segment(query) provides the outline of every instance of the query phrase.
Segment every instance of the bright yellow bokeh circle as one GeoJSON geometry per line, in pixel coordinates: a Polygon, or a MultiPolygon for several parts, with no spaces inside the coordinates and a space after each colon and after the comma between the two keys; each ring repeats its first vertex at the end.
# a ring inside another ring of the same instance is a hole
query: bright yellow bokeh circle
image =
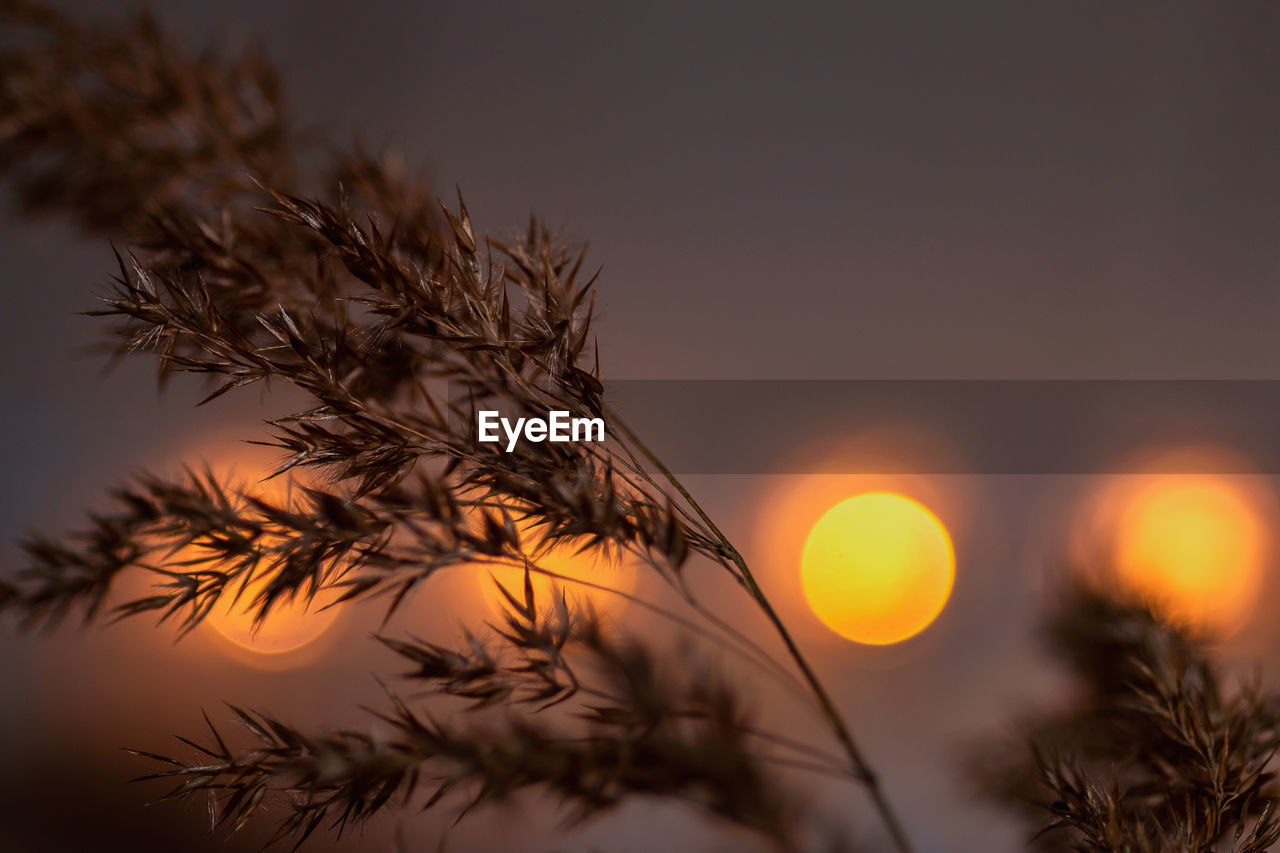
{"type": "Polygon", "coordinates": [[[903,641],[921,632],[938,616],[949,598],[955,575],[955,556],[950,536],[941,521],[922,504],[899,494],[880,492],[859,495],[845,500],[828,510],[813,526],[804,545],[801,563],[804,594],[815,615],[829,628],[848,640],[871,645],[886,645],[903,641]]]}

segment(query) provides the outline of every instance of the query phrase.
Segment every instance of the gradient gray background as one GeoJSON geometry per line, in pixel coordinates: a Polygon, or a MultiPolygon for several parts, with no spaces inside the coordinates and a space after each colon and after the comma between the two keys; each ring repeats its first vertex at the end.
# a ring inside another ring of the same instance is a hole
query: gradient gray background
{"type": "MultiPolygon", "coordinates": [[[[1273,4],[893,3],[797,8],[775,5],[246,2],[165,2],[162,17],[192,41],[216,34],[260,40],[283,70],[296,116],[336,135],[395,145],[446,189],[461,184],[477,226],[494,233],[523,224],[531,209],[590,246],[604,268],[599,304],[603,370],[612,378],[1280,378],[1280,287],[1276,286],[1280,223],[1280,8],[1273,4]]],[[[955,600],[907,665],[827,646],[821,660],[924,851],[1018,849],[1022,831],[969,799],[955,761],[968,740],[1000,728],[1022,701],[1054,689],[1028,639],[1060,520],[1084,486],[1072,478],[985,478],[962,484],[971,496],[955,600]]],[[[157,400],[150,364],[128,364],[102,382],[99,361],[74,355],[97,329],[78,316],[109,271],[107,250],[60,227],[22,225],[6,214],[0,232],[5,311],[0,316],[0,539],[9,543],[25,528],[71,526],[101,488],[140,466],[175,459],[212,421],[252,438],[253,398],[194,413],[190,386],[157,400]]],[[[185,673],[176,651],[122,664],[124,630],[0,639],[0,796],[6,829],[23,850],[52,850],[50,839],[109,811],[127,832],[146,832],[158,850],[196,844],[198,813],[143,812],[110,745],[196,725],[195,708],[285,690],[297,705],[372,694],[345,686],[376,665],[350,654],[301,674],[185,673]],[[115,692],[92,674],[108,667],[150,667],[147,690],[115,692]],[[34,788],[30,768],[53,768],[34,788]]],[[[711,843],[682,815],[669,816],[674,835],[631,811],[619,817],[620,836],[593,827],[569,849],[683,849],[711,843]]],[[[700,477],[695,485],[732,533],[749,538],[767,481],[700,477]]],[[[138,849],[127,842],[70,833],[65,850],[138,849]]],[[[458,842],[457,850],[520,839],[491,826],[458,842]]],[[[857,791],[826,792],[837,816],[857,791]]],[[[72,5],[112,15],[111,3],[72,5]]]]}

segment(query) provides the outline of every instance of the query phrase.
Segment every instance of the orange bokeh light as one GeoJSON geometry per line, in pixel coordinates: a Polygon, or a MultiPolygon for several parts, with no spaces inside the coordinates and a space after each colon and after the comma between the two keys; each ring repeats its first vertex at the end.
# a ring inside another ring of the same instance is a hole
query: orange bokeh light
{"type": "Polygon", "coordinates": [[[886,645],[901,642],[923,631],[936,619],[950,596],[955,574],[955,557],[950,537],[941,520],[921,504],[900,494],[881,492],[858,495],[832,506],[813,526],[804,545],[801,563],[804,593],[811,609],[827,627],[849,640],[870,645],[886,645]]]}
{"type": "Polygon", "coordinates": [[[1116,580],[1126,589],[1146,599],[1169,619],[1222,633],[1231,633],[1248,620],[1260,591],[1270,542],[1259,503],[1249,491],[1230,478],[1204,474],[1143,476],[1120,487],[1110,502],[1115,511],[1110,544],[1116,580]]]}
{"type": "Polygon", "coordinates": [[[337,611],[315,603],[308,604],[301,595],[289,600],[283,600],[274,605],[265,621],[255,627],[254,616],[257,610],[255,598],[269,578],[269,574],[251,580],[237,602],[232,602],[233,593],[226,595],[204,620],[219,636],[240,648],[262,655],[280,655],[296,652],[308,646],[325,634],[336,619],[337,611]]]}
{"type": "MultiPolygon", "coordinates": [[[[568,602],[583,605],[588,604],[599,613],[616,613],[627,604],[626,596],[635,588],[636,576],[633,567],[620,560],[609,560],[593,550],[577,553],[578,546],[572,543],[564,543],[551,548],[540,547],[536,534],[523,533],[524,538],[535,537],[524,545],[527,551],[538,555],[532,561],[537,567],[561,576],[564,580],[536,572],[529,573],[536,604],[540,610],[549,607],[562,590],[568,602]],[[594,588],[585,584],[593,584],[613,591],[594,588]]],[[[524,570],[515,566],[486,565],[478,576],[481,590],[487,606],[492,613],[500,613],[509,605],[498,587],[499,583],[519,601],[523,601],[524,570]]]]}
{"type": "MultiPolygon", "coordinates": [[[[255,625],[254,617],[258,610],[257,597],[275,573],[275,569],[264,561],[255,567],[247,584],[237,582],[230,585],[204,619],[203,624],[225,649],[246,662],[271,668],[299,663],[299,652],[312,645],[330,630],[338,616],[337,609],[324,609],[324,604],[333,599],[323,594],[312,602],[304,592],[292,598],[282,598],[274,604],[265,620],[255,625]]],[[[215,479],[274,504],[287,504],[294,499],[300,479],[287,475],[266,480],[259,480],[269,471],[259,453],[243,449],[208,465],[215,479]]],[[[166,560],[171,568],[180,569],[185,562],[200,568],[208,568],[210,553],[194,544],[182,549],[166,560]]]]}

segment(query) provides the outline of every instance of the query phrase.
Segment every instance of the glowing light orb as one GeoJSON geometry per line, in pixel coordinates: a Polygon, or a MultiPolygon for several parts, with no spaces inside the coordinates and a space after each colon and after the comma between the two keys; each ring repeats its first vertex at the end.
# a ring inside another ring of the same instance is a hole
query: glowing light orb
{"type": "Polygon", "coordinates": [[[805,543],[802,556],[802,585],[810,608],[827,627],[851,641],[874,645],[894,644],[916,635],[931,624],[946,604],[954,582],[955,558],[950,536],[941,521],[924,506],[902,495],[882,492],[864,494],[845,500],[830,509],[815,523],[805,543]]]}
{"type": "Polygon", "coordinates": [[[1142,477],[1142,483],[1128,493],[1121,504],[1114,542],[1114,569],[1121,584],[1149,601],[1169,619],[1222,632],[1238,627],[1254,608],[1264,571],[1267,533],[1260,513],[1248,494],[1226,478],[1203,475],[1142,477]]]}
{"type": "MultiPolygon", "coordinates": [[[[277,571],[264,563],[254,567],[252,577],[242,591],[238,580],[230,585],[206,616],[203,623],[236,648],[264,656],[274,656],[294,662],[288,655],[314,643],[332,626],[338,614],[336,609],[323,609],[337,594],[325,593],[308,604],[305,594],[277,600],[263,623],[254,625],[254,616],[258,609],[256,599],[277,571]]],[[[242,452],[240,458],[214,463],[212,469],[218,482],[234,484],[262,499],[275,504],[289,504],[295,481],[286,476],[254,483],[267,469],[242,452]]],[[[196,545],[182,549],[170,559],[171,568],[180,569],[180,563],[206,560],[211,554],[196,545]]],[[[202,561],[197,568],[209,568],[212,564],[202,561]]]]}
{"type": "MultiPolygon", "coordinates": [[[[577,553],[577,546],[568,543],[546,550],[540,550],[533,564],[569,580],[562,580],[535,572],[530,574],[536,606],[541,612],[551,606],[562,590],[569,604],[585,605],[589,603],[598,613],[615,613],[626,604],[625,596],[573,582],[583,581],[627,594],[635,587],[635,572],[633,568],[604,558],[591,551],[577,553]]],[[[521,568],[500,566],[483,566],[479,579],[486,604],[494,614],[501,612],[510,605],[493,581],[501,583],[519,602],[523,603],[524,587],[524,572],[521,568]]],[[[534,549],[535,545],[529,544],[525,548],[534,549]]]]}
{"type": "Polygon", "coordinates": [[[276,603],[263,623],[255,627],[254,616],[257,610],[255,598],[269,580],[268,575],[251,581],[236,603],[231,604],[233,592],[225,595],[208,615],[204,621],[224,638],[244,649],[263,655],[281,655],[300,650],[320,638],[333,623],[337,615],[336,610],[325,610],[320,603],[307,604],[302,595],[276,603]]]}

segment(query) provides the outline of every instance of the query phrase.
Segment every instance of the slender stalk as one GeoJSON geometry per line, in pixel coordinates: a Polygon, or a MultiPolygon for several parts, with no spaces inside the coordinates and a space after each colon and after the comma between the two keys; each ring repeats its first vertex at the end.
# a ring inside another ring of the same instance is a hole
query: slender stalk
{"type": "Polygon", "coordinates": [[[547,569],[528,559],[521,566],[512,561],[493,559],[476,559],[474,564],[499,566],[519,570],[526,568],[531,572],[563,584],[573,585],[614,596],[641,607],[734,652],[766,674],[778,679],[780,684],[789,685],[797,682],[795,676],[785,668],[783,664],[749,641],[740,645],[735,645],[735,632],[726,632],[728,636],[723,636],[693,622],[666,608],[626,591],[580,578],[573,577],[547,569]]]}
{"type": "Polygon", "coordinates": [[[735,566],[746,589],[774,628],[818,703],[821,713],[827,720],[848,758],[853,773],[865,787],[874,807],[885,826],[898,853],[912,853],[913,849],[901,822],[889,801],[876,773],[865,758],[825,687],[795,641],[790,632],[757,582],[746,560],[679,480],[666,466],[612,410],[605,408],[606,413],[641,454],[652,463],[680,494],[719,542],[726,558],[735,566]]]}

